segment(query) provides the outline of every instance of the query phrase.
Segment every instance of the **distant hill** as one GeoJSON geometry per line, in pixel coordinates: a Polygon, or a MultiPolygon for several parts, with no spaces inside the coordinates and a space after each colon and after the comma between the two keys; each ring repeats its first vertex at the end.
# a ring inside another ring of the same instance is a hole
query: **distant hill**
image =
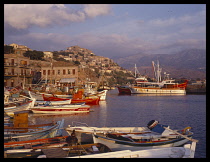
{"type": "Polygon", "coordinates": [[[145,74],[151,77],[153,76],[152,67],[152,61],[156,61],[154,62],[156,63],[158,59],[162,68],[162,72],[166,72],[170,74],[171,77],[178,78],[184,77],[189,78],[194,78],[194,79],[198,78],[202,79],[206,78],[206,50],[202,49],[191,49],[187,50],[181,51],[180,52],[173,54],[139,54],[121,58],[114,58],[113,60],[117,63],[122,67],[131,70],[135,69],[134,68],[134,64],[136,64],[138,68],[139,71],[142,75],[145,74]]]}

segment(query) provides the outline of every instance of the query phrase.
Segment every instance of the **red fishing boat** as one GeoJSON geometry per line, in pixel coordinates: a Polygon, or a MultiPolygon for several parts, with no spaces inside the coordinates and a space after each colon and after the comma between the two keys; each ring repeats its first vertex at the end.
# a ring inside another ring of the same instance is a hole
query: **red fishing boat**
{"type": "Polygon", "coordinates": [[[117,89],[118,87],[119,94],[131,94],[131,90],[130,90],[129,86],[118,86],[117,89]]]}
{"type": "Polygon", "coordinates": [[[83,102],[88,105],[98,105],[100,100],[100,97],[96,97],[98,98],[92,98],[78,99],[73,99],[72,98],[71,103],[82,103],[83,102]]]}
{"type": "Polygon", "coordinates": [[[189,80],[185,80],[185,82],[183,83],[177,84],[179,85],[174,85],[174,87],[185,88],[186,89],[188,81],[189,80]]]}
{"type": "Polygon", "coordinates": [[[81,103],[83,102],[88,105],[98,105],[100,100],[100,97],[98,96],[84,97],[84,89],[78,89],[73,95],[73,99],[72,97],[71,103],[81,103]]]}
{"type": "Polygon", "coordinates": [[[63,98],[55,97],[53,93],[52,96],[47,96],[44,94],[42,94],[44,101],[62,101],[69,100],[69,98],[63,98]]]}

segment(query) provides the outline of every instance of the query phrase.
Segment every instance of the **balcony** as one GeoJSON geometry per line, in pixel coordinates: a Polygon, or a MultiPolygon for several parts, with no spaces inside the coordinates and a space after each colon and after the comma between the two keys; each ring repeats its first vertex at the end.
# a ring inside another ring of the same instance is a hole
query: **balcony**
{"type": "Polygon", "coordinates": [[[29,69],[31,67],[29,65],[23,64],[19,64],[20,69],[21,68],[25,68],[29,69]]]}
{"type": "Polygon", "coordinates": [[[5,72],[4,75],[5,76],[17,77],[18,75],[18,73],[5,72]]]}
{"type": "Polygon", "coordinates": [[[23,78],[21,77],[27,77],[25,78],[32,77],[32,74],[29,74],[21,73],[20,72],[19,77],[23,78]]]}
{"type": "Polygon", "coordinates": [[[14,67],[18,66],[18,63],[12,63],[6,62],[5,61],[4,66],[10,67],[14,67]]]}

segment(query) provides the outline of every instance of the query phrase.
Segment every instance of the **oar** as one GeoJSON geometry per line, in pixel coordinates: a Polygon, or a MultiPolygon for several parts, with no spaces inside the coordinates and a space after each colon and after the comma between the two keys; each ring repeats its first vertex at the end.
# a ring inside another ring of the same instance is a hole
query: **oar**
{"type": "Polygon", "coordinates": [[[192,139],[188,137],[187,136],[180,133],[174,130],[170,129],[166,127],[163,127],[163,128],[173,132],[189,140],[193,142],[198,142],[198,140],[194,139],[192,139]]]}

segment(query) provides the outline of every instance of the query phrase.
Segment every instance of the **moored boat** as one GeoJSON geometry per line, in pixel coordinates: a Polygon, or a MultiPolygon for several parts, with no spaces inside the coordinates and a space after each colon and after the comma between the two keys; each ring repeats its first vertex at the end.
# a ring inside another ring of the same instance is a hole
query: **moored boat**
{"type": "Polygon", "coordinates": [[[52,96],[47,96],[44,94],[42,94],[44,101],[61,101],[70,100],[66,98],[61,98],[57,97],[52,94],[52,96]]]}
{"type": "Polygon", "coordinates": [[[77,91],[73,94],[73,98],[71,99],[71,103],[84,103],[88,105],[98,105],[100,100],[100,96],[95,96],[85,97],[84,94],[84,89],[77,89],[74,91],[77,91]]]}
{"type": "Polygon", "coordinates": [[[48,138],[57,136],[62,135],[62,130],[64,123],[64,119],[61,120],[63,121],[59,121],[45,124],[33,125],[27,125],[26,123],[22,124],[21,122],[22,126],[5,126],[4,129],[4,139],[5,141],[9,141],[13,140],[18,141],[31,140],[43,138],[48,138]]]}
{"type": "Polygon", "coordinates": [[[169,79],[169,74],[163,73],[166,75],[162,81],[161,72],[162,69],[159,66],[159,61],[156,66],[156,68],[153,60],[153,63],[153,67],[156,80],[156,82],[152,82],[148,81],[146,77],[141,75],[138,77],[137,78],[137,73],[138,71],[136,65],[135,66],[135,84],[134,84],[127,86],[121,86],[118,88],[120,95],[121,93],[130,94],[180,94],[185,95],[186,93],[187,80],[183,83],[176,83],[175,80],[171,79],[169,79]]]}
{"type": "Polygon", "coordinates": [[[97,127],[73,126],[71,126],[65,129],[69,134],[73,129],[77,132],[83,133],[87,133],[92,134],[94,142],[99,143],[97,142],[102,143],[106,145],[112,149],[114,151],[124,150],[128,149],[133,151],[134,150],[138,150],[155,148],[160,147],[169,147],[180,146],[184,144],[189,141],[193,134],[190,130],[189,132],[190,127],[186,127],[186,128],[178,132],[174,133],[173,129],[169,131],[169,126],[160,124],[156,121],[152,120],[153,121],[149,122],[147,127],[105,127],[101,128],[97,127]],[[183,135],[187,137],[187,139],[181,136],[182,135],[183,135]]]}
{"type": "Polygon", "coordinates": [[[19,111],[28,110],[29,110],[30,107],[34,107],[33,106],[35,102],[35,99],[31,99],[33,100],[30,100],[26,102],[21,103],[17,103],[14,105],[11,106],[7,105],[9,106],[5,105],[4,108],[4,110],[6,114],[13,116],[15,112],[19,111]]]}
{"type": "Polygon", "coordinates": [[[194,158],[196,146],[196,142],[191,143],[193,144],[186,144],[182,147],[176,147],[158,148],[154,149],[140,150],[134,151],[128,150],[116,151],[99,154],[85,155],[81,156],[69,157],[66,158],[194,158]]]}
{"type": "Polygon", "coordinates": [[[35,106],[29,109],[34,113],[39,113],[60,114],[65,114],[78,113],[82,113],[89,112],[90,110],[90,106],[88,105],[83,104],[85,103],[77,104],[60,105],[53,105],[47,104],[51,102],[47,101],[49,102],[44,105],[41,105],[35,106]]]}
{"type": "Polygon", "coordinates": [[[61,147],[66,144],[67,144],[65,140],[68,136],[56,136],[58,137],[49,138],[37,139],[33,140],[21,141],[16,141],[8,142],[4,143],[4,148],[5,152],[6,150],[23,149],[39,149],[43,147],[61,147]]]}
{"type": "Polygon", "coordinates": [[[100,100],[100,97],[95,97],[93,98],[89,97],[91,98],[79,99],[73,98],[71,101],[72,105],[74,103],[84,103],[88,105],[98,105],[100,100]]]}
{"type": "Polygon", "coordinates": [[[82,144],[70,146],[68,144],[60,147],[45,147],[45,146],[33,149],[34,148],[26,149],[20,149],[6,150],[4,153],[6,158],[48,158],[62,158],[78,156],[94,154],[100,154],[109,152],[113,151],[111,149],[104,145],[99,143],[95,143],[91,144],[82,144]]]}
{"type": "Polygon", "coordinates": [[[117,86],[119,93],[120,94],[131,94],[131,90],[129,86],[117,86]]]}
{"type": "MultiPolygon", "coordinates": [[[[58,105],[71,104],[71,99],[67,99],[69,100],[57,101],[50,101],[51,105],[58,105]]],[[[43,104],[43,106],[46,102],[50,102],[48,101],[35,101],[35,105],[38,105],[43,104]]]]}

